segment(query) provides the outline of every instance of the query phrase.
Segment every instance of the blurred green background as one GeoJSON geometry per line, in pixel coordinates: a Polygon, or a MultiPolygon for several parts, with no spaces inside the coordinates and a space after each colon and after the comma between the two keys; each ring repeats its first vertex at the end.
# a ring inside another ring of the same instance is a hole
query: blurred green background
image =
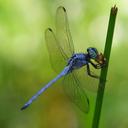
{"type": "Polygon", "coordinates": [[[39,89],[56,75],[51,68],[50,62],[48,56],[48,52],[45,45],[44,32],[47,27],[51,27],[55,30],[55,15],[57,7],[61,5],[67,9],[70,27],[76,51],[86,51],[86,47],[92,46],[96,47],[103,52],[107,29],[110,10],[111,7],[116,4],[119,9],[117,17],[110,62],[104,99],[100,123],[100,128],[128,128],[128,78],[128,69],[127,65],[128,61],[128,43],[127,45],[128,37],[127,35],[128,31],[128,0],[94,0],[96,1],[88,0],[0,0],[0,128],[91,128],[91,125],[93,116],[96,93],[92,92],[89,93],[90,103],[90,111],[87,115],[83,113],[72,104],[70,102],[65,95],[61,86],[61,80],[60,80],[50,88],[36,101],[29,108],[24,111],[20,111],[20,109],[25,102],[39,89]]]}

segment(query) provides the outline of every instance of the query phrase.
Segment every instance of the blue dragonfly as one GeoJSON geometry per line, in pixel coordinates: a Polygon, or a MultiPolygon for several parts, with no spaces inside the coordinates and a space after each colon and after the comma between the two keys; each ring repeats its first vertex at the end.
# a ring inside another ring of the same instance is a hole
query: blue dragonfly
{"type": "MultiPolygon", "coordinates": [[[[63,79],[64,89],[70,100],[77,105],[80,109],[81,110],[86,113],[89,111],[89,100],[85,92],[85,91],[81,85],[82,83],[80,79],[79,80],[80,76],[86,76],[82,72],[78,72],[81,68],[85,67],[84,72],[86,68],[87,73],[91,78],[99,80],[97,79],[100,77],[91,72],[90,65],[96,69],[100,69],[104,67],[105,65],[106,60],[102,53],[99,53],[97,49],[93,47],[91,47],[87,48],[87,52],[85,53],[75,53],[74,48],[73,42],[69,28],[67,15],[66,10],[64,7],[60,6],[57,10],[56,15],[56,35],[51,28],[46,29],[45,34],[46,45],[49,52],[49,55],[51,63],[53,69],[58,75],[52,80],[42,88],[33,96],[28,100],[28,102],[20,109],[22,110],[26,109],[33,101],[37,99],[39,95],[40,95],[48,88],[59,79],[63,76],[63,79]]],[[[86,80],[85,83],[86,85],[86,80]]]]}

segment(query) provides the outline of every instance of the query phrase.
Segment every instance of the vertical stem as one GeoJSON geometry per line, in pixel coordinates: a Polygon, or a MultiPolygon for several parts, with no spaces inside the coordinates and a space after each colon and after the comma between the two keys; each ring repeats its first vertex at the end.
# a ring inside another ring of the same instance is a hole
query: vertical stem
{"type": "Polygon", "coordinates": [[[104,92],[106,81],[107,74],[108,70],[109,61],[111,50],[113,36],[115,24],[116,17],[118,9],[115,5],[114,7],[111,8],[109,22],[107,33],[106,42],[105,44],[104,55],[106,57],[107,63],[105,67],[101,70],[100,79],[98,89],[96,101],[95,110],[92,124],[92,128],[98,128],[99,124],[100,117],[102,105],[103,100],[104,92]]]}

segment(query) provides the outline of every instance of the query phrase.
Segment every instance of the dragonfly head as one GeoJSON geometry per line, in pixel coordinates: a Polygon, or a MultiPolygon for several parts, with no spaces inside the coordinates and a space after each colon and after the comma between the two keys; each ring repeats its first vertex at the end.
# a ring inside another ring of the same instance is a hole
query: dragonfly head
{"type": "Polygon", "coordinates": [[[87,51],[90,58],[91,59],[95,60],[95,61],[101,65],[105,65],[106,61],[106,59],[102,53],[99,53],[97,49],[93,47],[89,47],[88,49],[87,47],[87,51]]]}
{"type": "Polygon", "coordinates": [[[102,53],[100,53],[100,55],[99,53],[96,59],[96,60],[100,65],[105,66],[107,61],[106,60],[106,59],[102,53]]]}
{"type": "Polygon", "coordinates": [[[87,51],[90,58],[95,60],[97,58],[98,54],[98,52],[96,48],[90,47],[86,49],[88,50],[87,51]]]}

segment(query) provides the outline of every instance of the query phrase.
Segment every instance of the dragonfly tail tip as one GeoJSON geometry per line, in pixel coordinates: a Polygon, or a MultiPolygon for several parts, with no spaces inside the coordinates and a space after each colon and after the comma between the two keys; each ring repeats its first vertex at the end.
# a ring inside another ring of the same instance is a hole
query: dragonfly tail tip
{"type": "Polygon", "coordinates": [[[22,110],[26,109],[29,105],[30,104],[26,104],[20,109],[22,110]]]}

